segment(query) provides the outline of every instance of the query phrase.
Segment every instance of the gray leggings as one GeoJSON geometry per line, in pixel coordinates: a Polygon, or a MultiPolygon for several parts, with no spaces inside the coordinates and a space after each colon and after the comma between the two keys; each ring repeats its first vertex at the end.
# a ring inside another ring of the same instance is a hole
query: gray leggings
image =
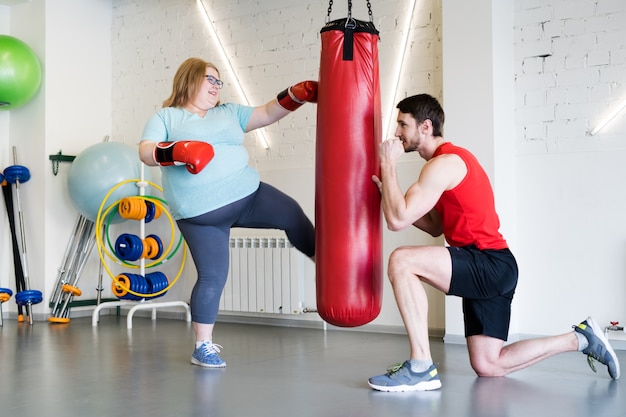
{"type": "Polygon", "coordinates": [[[191,294],[191,304],[192,320],[197,323],[214,324],[217,316],[221,294],[227,279],[229,264],[229,248],[230,228],[236,227],[284,230],[291,243],[299,250],[310,257],[315,255],[315,233],[313,225],[297,202],[277,189],[262,182],[256,192],[238,201],[199,216],[177,221],[178,226],[190,250],[199,276],[191,294]]]}

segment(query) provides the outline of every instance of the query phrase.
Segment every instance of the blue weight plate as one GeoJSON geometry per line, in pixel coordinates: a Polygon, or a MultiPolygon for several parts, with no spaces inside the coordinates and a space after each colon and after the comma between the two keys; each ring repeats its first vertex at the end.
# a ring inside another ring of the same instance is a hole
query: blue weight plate
{"type": "Polygon", "coordinates": [[[116,254],[120,259],[128,261],[135,261],[141,258],[143,251],[143,242],[138,236],[126,233],[119,236],[116,240],[115,246],[115,250],[116,254]]]}
{"type": "Polygon", "coordinates": [[[15,296],[16,303],[19,305],[30,304],[37,304],[41,302],[43,298],[41,292],[37,290],[23,290],[25,291],[18,292],[15,296]]]}
{"type": "Polygon", "coordinates": [[[7,181],[8,182],[13,184],[17,182],[23,183],[27,182],[30,178],[30,174],[29,170],[25,166],[17,165],[6,167],[4,171],[4,176],[7,181]]]}
{"type": "Polygon", "coordinates": [[[147,223],[151,222],[154,218],[156,211],[156,207],[154,203],[150,201],[146,200],[145,201],[145,202],[147,210],[145,218],[145,222],[147,223]]]}

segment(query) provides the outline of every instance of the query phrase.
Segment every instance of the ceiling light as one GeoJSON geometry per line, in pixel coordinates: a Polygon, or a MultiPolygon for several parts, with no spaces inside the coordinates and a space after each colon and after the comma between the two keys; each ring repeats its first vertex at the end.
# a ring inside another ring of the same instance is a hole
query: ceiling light
{"type": "Polygon", "coordinates": [[[607,125],[618,115],[619,115],[626,106],[626,98],[620,104],[603,119],[602,119],[600,123],[589,132],[590,135],[595,135],[607,125]]]}

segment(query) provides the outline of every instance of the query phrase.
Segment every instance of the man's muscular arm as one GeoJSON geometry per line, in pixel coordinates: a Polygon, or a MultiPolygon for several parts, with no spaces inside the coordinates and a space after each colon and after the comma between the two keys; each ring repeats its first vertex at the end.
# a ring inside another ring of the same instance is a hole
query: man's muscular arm
{"type": "Polygon", "coordinates": [[[434,208],[421,218],[414,222],[413,225],[423,231],[429,234],[434,237],[438,237],[443,233],[443,229],[441,223],[439,214],[434,208]]]}
{"type": "Polygon", "coordinates": [[[379,150],[379,155],[381,159],[381,179],[373,177],[374,182],[380,187],[383,212],[389,229],[395,231],[405,229],[408,225],[413,225],[434,236],[439,236],[442,232],[440,218],[434,207],[443,192],[455,186],[465,174],[456,167],[460,162],[462,169],[466,169],[460,158],[438,157],[430,160],[424,165],[417,181],[408,188],[407,192],[403,195],[398,182],[396,172],[396,161],[405,152],[400,140],[389,140],[382,143],[379,150]]]}

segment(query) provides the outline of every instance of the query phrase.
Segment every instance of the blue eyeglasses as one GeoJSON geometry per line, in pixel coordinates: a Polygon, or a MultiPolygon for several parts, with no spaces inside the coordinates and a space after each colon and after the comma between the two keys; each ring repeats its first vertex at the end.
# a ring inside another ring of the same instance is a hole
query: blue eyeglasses
{"type": "Polygon", "coordinates": [[[216,86],[220,89],[223,87],[224,83],[224,82],[211,75],[207,75],[205,76],[209,83],[216,86]]]}

